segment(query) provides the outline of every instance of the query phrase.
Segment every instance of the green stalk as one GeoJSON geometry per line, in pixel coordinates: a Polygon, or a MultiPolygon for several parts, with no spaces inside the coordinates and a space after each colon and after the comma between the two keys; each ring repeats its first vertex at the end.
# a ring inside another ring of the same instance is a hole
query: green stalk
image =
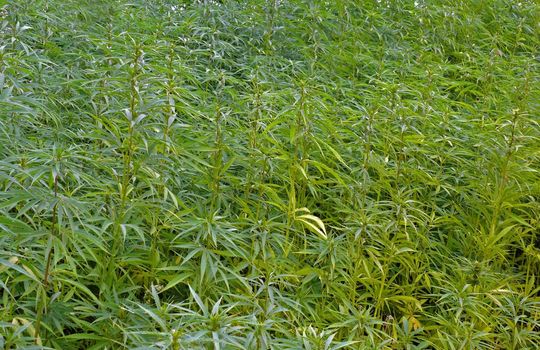
{"type": "Polygon", "coordinates": [[[120,202],[115,214],[113,243],[111,251],[111,258],[109,262],[108,277],[113,278],[116,268],[114,260],[123,249],[123,241],[121,225],[124,223],[130,191],[130,184],[134,176],[132,168],[134,153],[134,141],[136,129],[135,127],[139,116],[138,112],[139,86],[138,78],[140,73],[140,66],[139,61],[142,56],[142,51],[139,45],[136,45],[134,54],[131,63],[132,67],[130,71],[129,81],[130,87],[129,107],[126,112],[128,121],[128,130],[126,139],[127,145],[123,151],[123,162],[122,173],[119,190],[120,202]]]}
{"type": "Polygon", "coordinates": [[[41,290],[42,296],[39,300],[38,308],[35,326],[35,337],[36,345],[40,340],[41,324],[42,318],[46,311],[48,301],[47,292],[49,288],[49,281],[53,256],[54,244],[54,239],[58,234],[59,228],[57,227],[58,217],[57,211],[58,209],[58,174],[54,174],[53,181],[54,203],[52,211],[52,216],[51,227],[49,233],[49,243],[47,248],[46,259],[45,257],[46,263],[42,283],[42,288],[38,288],[41,290]]]}
{"type": "Polygon", "coordinates": [[[223,167],[223,141],[221,119],[222,121],[222,112],[220,102],[216,107],[214,122],[215,124],[215,132],[214,143],[215,151],[213,154],[212,160],[211,179],[212,177],[211,188],[212,192],[211,197],[210,212],[212,215],[219,208],[220,192],[220,187],[221,175],[223,167]]]}

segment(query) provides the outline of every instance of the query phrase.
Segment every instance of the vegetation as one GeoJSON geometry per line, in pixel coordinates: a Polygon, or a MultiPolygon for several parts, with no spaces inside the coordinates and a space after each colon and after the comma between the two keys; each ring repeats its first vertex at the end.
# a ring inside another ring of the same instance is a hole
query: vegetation
{"type": "Polygon", "coordinates": [[[239,1],[119,0],[0,0],[0,348],[11,349],[492,349],[536,349],[540,341],[540,25],[540,5],[534,0],[365,0],[243,0],[239,1]]]}

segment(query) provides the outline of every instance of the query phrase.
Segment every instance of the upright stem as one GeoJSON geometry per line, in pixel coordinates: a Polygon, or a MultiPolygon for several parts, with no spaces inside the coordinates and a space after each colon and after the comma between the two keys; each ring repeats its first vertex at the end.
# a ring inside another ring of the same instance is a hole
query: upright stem
{"type": "Polygon", "coordinates": [[[135,48],[135,54],[132,61],[133,69],[130,75],[130,89],[129,110],[130,118],[128,125],[127,146],[124,151],[123,160],[123,165],[120,212],[119,219],[123,219],[128,198],[129,191],[128,187],[133,177],[132,170],[132,164],[134,152],[133,145],[134,147],[135,125],[139,116],[138,114],[137,107],[139,96],[138,78],[140,70],[139,60],[140,60],[142,53],[138,45],[135,48]]]}
{"type": "Polygon", "coordinates": [[[169,135],[171,126],[174,122],[176,116],[176,112],[174,100],[173,96],[175,87],[174,74],[174,47],[172,43],[169,46],[169,53],[167,57],[167,70],[166,93],[167,99],[166,103],[166,107],[164,125],[163,139],[164,145],[164,153],[167,153],[169,149],[168,144],[169,135]]]}
{"type": "MultiPolygon", "coordinates": [[[[261,107],[261,90],[259,82],[256,77],[253,82],[254,95],[252,103],[253,107],[253,111],[250,117],[249,146],[250,158],[254,159],[256,158],[258,149],[259,123],[262,114],[261,107]]],[[[248,167],[245,189],[245,197],[246,201],[249,201],[256,173],[261,170],[256,167],[248,167]]],[[[257,219],[260,209],[260,201],[257,201],[257,219]]]]}
{"type": "Polygon", "coordinates": [[[57,228],[58,216],[57,212],[58,206],[58,174],[54,174],[53,180],[54,202],[52,213],[51,225],[49,235],[49,242],[46,255],[46,263],[42,283],[43,288],[41,289],[43,298],[42,296],[39,301],[36,319],[34,340],[37,345],[41,345],[40,334],[42,317],[46,312],[48,300],[47,296],[47,292],[49,285],[49,280],[52,263],[54,244],[54,239],[58,234],[58,226],[57,228]]]}
{"type": "Polygon", "coordinates": [[[127,210],[126,209],[129,198],[131,192],[129,187],[133,177],[133,166],[134,148],[135,126],[138,122],[138,117],[139,83],[138,79],[141,69],[140,64],[140,60],[142,56],[142,51],[139,45],[136,45],[129,73],[130,94],[129,101],[129,106],[126,111],[128,122],[127,144],[123,150],[123,166],[119,192],[120,202],[115,214],[115,218],[113,234],[113,241],[108,269],[108,282],[111,283],[115,273],[115,267],[114,262],[115,258],[123,249],[122,225],[125,219],[127,210]]]}
{"type": "MultiPolygon", "coordinates": [[[[55,203],[53,207],[52,214],[52,221],[50,231],[50,239],[54,238],[58,234],[57,222],[57,218],[58,196],[58,176],[59,175],[55,174],[54,179],[54,193],[55,203]]],[[[43,283],[45,290],[48,286],[49,282],[50,269],[52,260],[52,253],[53,249],[52,245],[48,252],[46,260],[46,265],[44,274],[43,283]]]]}
{"type": "Polygon", "coordinates": [[[500,180],[499,185],[497,189],[492,218],[490,226],[490,234],[493,235],[496,233],[497,223],[498,221],[505,189],[507,185],[508,181],[508,170],[511,159],[513,155],[515,146],[516,138],[516,132],[519,114],[519,110],[514,110],[511,122],[511,130],[508,139],[506,153],[501,167],[500,176],[500,180]]]}
{"type": "MultiPolygon", "coordinates": [[[[306,101],[307,97],[307,91],[305,82],[302,82],[300,88],[300,96],[297,102],[298,108],[295,119],[291,128],[292,132],[290,141],[292,144],[290,155],[289,174],[289,191],[288,195],[289,199],[286,234],[286,240],[288,243],[290,233],[298,206],[301,207],[305,204],[307,181],[304,174],[308,174],[307,160],[308,162],[309,145],[308,135],[310,132],[310,127],[308,119],[308,110],[306,101]],[[299,170],[303,173],[298,175],[299,170]]],[[[307,245],[307,238],[304,238],[304,244],[307,245]]],[[[293,243],[290,241],[291,248],[293,243]]]]}
{"type": "Polygon", "coordinates": [[[213,155],[212,183],[211,190],[212,188],[211,201],[211,213],[213,213],[217,210],[219,202],[220,192],[220,186],[221,174],[223,166],[223,150],[222,129],[221,125],[222,113],[221,106],[218,102],[218,106],[216,107],[215,124],[215,134],[214,145],[216,149],[213,155]]]}

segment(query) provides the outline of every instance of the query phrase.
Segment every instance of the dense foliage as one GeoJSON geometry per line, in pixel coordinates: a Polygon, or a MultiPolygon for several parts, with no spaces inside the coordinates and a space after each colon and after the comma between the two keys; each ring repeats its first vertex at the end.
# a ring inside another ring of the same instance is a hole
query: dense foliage
{"type": "Polygon", "coordinates": [[[0,23],[0,348],[114,349],[535,349],[540,340],[540,55],[540,6],[535,0],[394,0],[296,0],[189,1],[169,0],[1,0],[0,23]]]}

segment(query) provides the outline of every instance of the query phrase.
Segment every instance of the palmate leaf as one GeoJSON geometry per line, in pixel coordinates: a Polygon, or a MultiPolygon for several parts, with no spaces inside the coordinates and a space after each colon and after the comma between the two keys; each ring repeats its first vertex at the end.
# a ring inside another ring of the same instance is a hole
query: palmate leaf
{"type": "MultiPolygon", "coordinates": [[[[8,260],[0,259],[0,264],[2,264],[4,268],[10,269],[14,270],[23,275],[34,281],[34,282],[41,283],[32,271],[32,270],[23,264],[22,263],[22,267],[17,264],[18,260],[17,258],[11,258],[8,260]]],[[[3,269],[0,269],[1,273],[3,269]]]]}
{"type": "Polygon", "coordinates": [[[308,227],[314,232],[322,238],[327,240],[327,234],[325,226],[322,220],[316,216],[308,213],[310,213],[309,209],[305,208],[297,208],[295,215],[295,220],[299,221],[308,227]],[[296,215],[296,213],[301,213],[306,212],[309,214],[296,215]]]}
{"type": "Polygon", "coordinates": [[[0,215],[0,230],[7,232],[14,235],[35,232],[29,225],[22,221],[11,217],[6,215],[0,215]]]}
{"type": "Polygon", "coordinates": [[[208,309],[207,307],[202,300],[199,295],[195,292],[191,286],[189,286],[189,289],[192,296],[202,312],[203,312],[204,316],[208,314],[208,309]]]}
{"type": "Polygon", "coordinates": [[[22,0],[1,2],[0,13],[0,347],[71,349],[222,349],[535,348],[540,339],[538,324],[540,153],[537,21],[539,6],[535,1],[359,1],[226,1],[22,0]]]}

